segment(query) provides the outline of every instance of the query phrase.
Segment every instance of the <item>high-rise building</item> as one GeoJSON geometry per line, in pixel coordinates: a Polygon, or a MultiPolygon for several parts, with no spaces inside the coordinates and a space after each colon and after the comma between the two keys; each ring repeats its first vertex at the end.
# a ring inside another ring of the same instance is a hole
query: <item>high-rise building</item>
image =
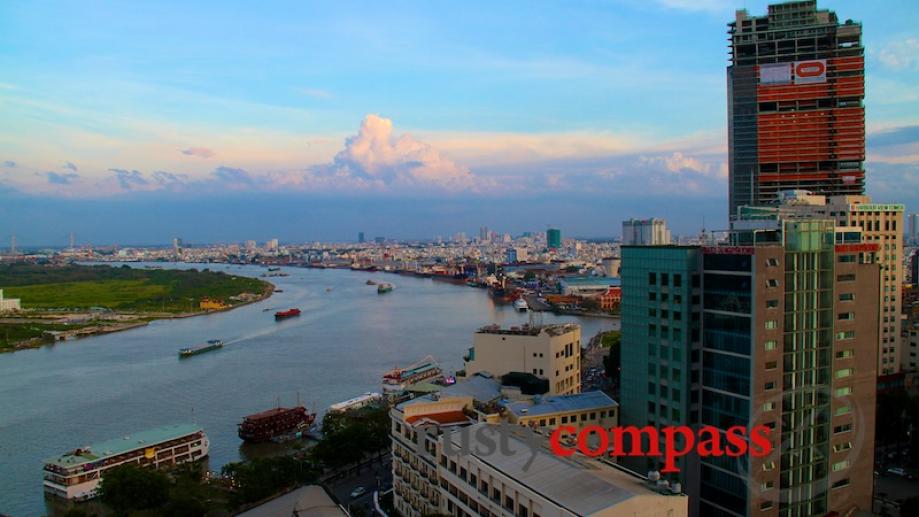
{"type": "Polygon", "coordinates": [[[510,263],[526,262],[528,259],[528,251],[526,247],[511,247],[506,250],[505,262],[510,263]]]}
{"type": "Polygon", "coordinates": [[[359,232],[358,235],[358,243],[362,244],[365,243],[365,233],[363,232],[359,232]]]}
{"type": "Polygon", "coordinates": [[[666,245],[671,244],[671,234],[664,219],[654,218],[639,220],[631,219],[622,222],[622,245],[666,245]]]}
{"type": "Polygon", "coordinates": [[[806,0],[770,5],[766,16],[750,16],[746,10],[738,10],[728,32],[731,37],[731,63],[728,68],[729,206],[731,218],[736,218],[740,206],[761,206],[776,202],[780,190],[801,189],[824,195],[864,194],[865,183],[864,49],[861,42],[862,25],[850,20],[840,23],[835,12],[818,9],[815,0],[806,0]]]}
{"type": "Polygon", "coordinates": [[[274,252],[278,251],[279,247],[279,240],[277,239],[271,239],[266,242],[266,250],[274,252]]]}
{"type": "Polygon", "coordinates": [[[913,245],[919,245],[919,213],[913,213],[909,215],[909,243],[913,245]]]}
{"type": "Polygon", "coordinates": [[[479,241],[485,243],[483,242],[488,242],[490,239],[490,235],[489,230],[487,226],[482,226],[484,227],[480,227],[479,234],[479,241]]]}
{"type": "Polygon", "coordinates": [[[622,360],[621,422],[626,425],[706,425],[725,432],[730,426],[771,427],[773,452],[765,457],[687,457],[680,475],[693,503],[692,513],[699,515],[782,516],[841,514],[871,508],[880,293],[879,243],[866,241],[859,226],[837,226],[832,218],[819,219],[778,208],[749,208],[741,211],[728,245],[705,247],[623,247],[622,360]],[[678,273],[681,286],[673,286],[678,273]],[[674,387],[682,392],[675,400],[674,387]]]}
{"type": "Polygon", "coordinates": [[[547,248],[555,250],[561,249],[562,243],[561,231],[559,229],[551,228],[546,231],[547,248]]]}
{"type": "Polygon", "coordinates": [[[480,372],[485,372],[498,377],[514,372],[528,373],[549,381],[549,395],[580,393],[581,389],[580,362],[580,326],[573,324],[556,324],[541,326],[527,326],[504,329],[497,326],[489,326],[479,329],[474,336],[473,344],[464,358],[465,364],[462,376],[468,377],[480,372]]]}
{"type": "Polygon", "coordinates": [[[784,213],[813,217],[834,219],[837,227],[856,227],[861,231],[863,241],[879,244],[877,260],[881,268],[880,313],[878,371],[878,375],[890,375],[900,371],[902,363],[907,360],[900,345],[902,340],[900,315],[902,306],[901,284],[905,281],[902,277],[903,249],[903,218],[905,207],[901,204],[874,204],[869,196],[840,196],[828,197],[794,191],[780,192],[781,208],[784,213]]]}
{"type": "MultiPolygon", "coordinates": [[[[622,251],[621,356],[621,405],[620,422],[624,425],[644,426],[691,425],[693,407],[699,405],[692,393],[692,386],[698,385],[700,362],[698,358],[701,332],[700,307],[701,248],[686,246],[623,246],[622,251]]],[[[698,458],[687,456],[679,460],[680,474],[670,480],[681,483],[688,494],[698,493],[698,458]]],[[[657,469],[656,462],[643,458],[622,457],[619,462],[641,472],[657,469]]]]}

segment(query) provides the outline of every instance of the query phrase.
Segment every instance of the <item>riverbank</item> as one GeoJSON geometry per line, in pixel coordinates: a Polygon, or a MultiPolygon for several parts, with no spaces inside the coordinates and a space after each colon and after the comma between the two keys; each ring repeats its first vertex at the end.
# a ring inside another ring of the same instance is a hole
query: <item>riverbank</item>
{"type": "Polygon", "coordinates": [[[267,299],[274,293],[275,285],[263,280],[212,272],[208,270],[159,271],[103,266],[57,266],[19,265],[0,268],[0,286],[4,286],[7,292],[22,299],[23,309],[0,318],[0,353],[9,353],[92,336],[113,333],[145,326],[152,321],[166,319],[180,319],[228,311],[267,299]],[[210,308],[194,310],[195,305],[210,308]],[[209,293],[217,293],[220,298],[209,293]]]}

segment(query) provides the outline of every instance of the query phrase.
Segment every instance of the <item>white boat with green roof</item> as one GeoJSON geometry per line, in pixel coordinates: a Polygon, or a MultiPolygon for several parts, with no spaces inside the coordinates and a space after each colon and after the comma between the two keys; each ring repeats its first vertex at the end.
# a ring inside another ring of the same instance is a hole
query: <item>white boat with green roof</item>
{"type": "Polygon", "coordinates": [[[202,427],[192,424],[178,424],[145,431],[79,448],[56,457],[44,461],[44,488],[47,493],[70,500],[87,500],[96,496],[105,471],[124,464],[132,464],[150,468],[164,468],[199,460],[209,456],[209,441],[202,427]]]}

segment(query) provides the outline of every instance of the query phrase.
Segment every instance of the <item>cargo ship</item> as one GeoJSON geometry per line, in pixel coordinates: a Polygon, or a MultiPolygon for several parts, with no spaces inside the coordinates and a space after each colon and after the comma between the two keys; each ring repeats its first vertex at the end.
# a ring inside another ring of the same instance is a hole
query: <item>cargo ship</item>
{"type": "Polygon", "coordinates": [[[274,441],[278,442],[301,437],[309,430],[316,418],[316,413],[309,413],[305,407],[301,406],[290,408],[279,407],[246,416],[238,426],[238,436],[246,442],[259,443],[274,441]]]}
{"type": "Polygon", "coordinates": [[[193,347],[184,348],[180,349],[178,353],[180,358],[186,358],[222,348],[224,343],[220,340],[215,339],[211,340],[208,340],[206,344],[193,347]]]}
{"type": "Polygon", "coordinates": [[[300,316],[301,312],[298,308],[292,308],[285,311],[280,311],[276,312],[274,316],[276,320],[282,320],[288,318],[300,316]]]}
{"type": "Polygon", "coordinates": [[[426,358],[406,368],[399,368],[397,367],[383,375],[382,382],[382,389],[384,394],[391,395],[403,391],[412,385],[423,382],[431,382],[443,380],[443,372],[431,356],[426,358]]]}
{"type": "Polygon", "coordinates": [[[59,456],[44,461],[44,488],[46,493],[69,500],[82,501],[96,497],[105,472],[124,463],[157,469],[196,461],[207,457],[209,452],[209,441],[202,428],[192,424],[180,424],[153,429],[79,448],[59,456]]]}
{"type": "Polygon", "coordinates": [[[391,292],[394,288],[393,284],[387,283],[382,283],[377,286],[377,290],[378,294],[382,294],[386,293],[391,292]]]}

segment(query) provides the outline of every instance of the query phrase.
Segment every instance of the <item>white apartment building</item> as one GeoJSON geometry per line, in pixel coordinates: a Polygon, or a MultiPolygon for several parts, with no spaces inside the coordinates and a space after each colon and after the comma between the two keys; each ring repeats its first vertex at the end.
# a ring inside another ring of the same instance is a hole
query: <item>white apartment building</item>
{"type": "Polygon", "coordinates": [[[464,358],[465,364],[464,372],[458,372],[458,377],[469,377],[480,372],[487,372],[497,377],[513,372],[529,373],[539,378],[549,380],[549,394],[554,395],[579,393],[581,389],[580,377],[580,327],[575,324],[557,324],[537,327],[526,326],[503,329],[497,326],[482,327],[474,335],[473,345],[464,358]]]}
{"type": "Polygon", "coordinates": [[[667,245],[672,243],[670,230],[667,227],[665,219],[655,218],[641,220],[631,219],[622,222],[622,245],[667,245]]]}

